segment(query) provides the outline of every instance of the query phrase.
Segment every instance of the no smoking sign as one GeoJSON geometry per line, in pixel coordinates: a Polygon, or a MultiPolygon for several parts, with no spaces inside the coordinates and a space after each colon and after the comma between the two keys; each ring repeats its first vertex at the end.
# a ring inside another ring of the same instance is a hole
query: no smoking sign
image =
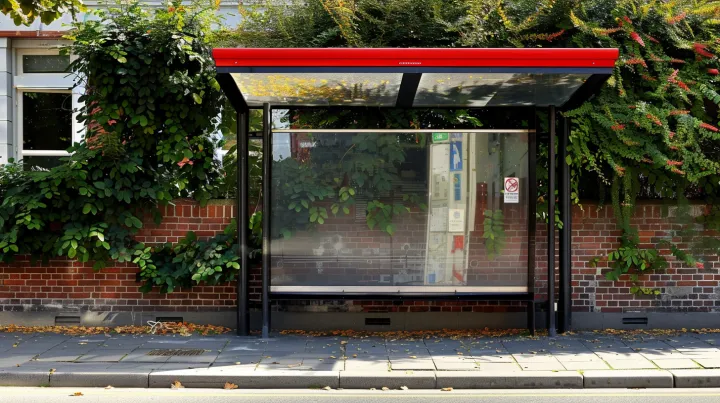
{"type": "Polygon", "coordinates": [[[519,190],[520,186],[519,183],[519,179],[515,177],[504,177],[504,203],[519,203],[519,190]]]}

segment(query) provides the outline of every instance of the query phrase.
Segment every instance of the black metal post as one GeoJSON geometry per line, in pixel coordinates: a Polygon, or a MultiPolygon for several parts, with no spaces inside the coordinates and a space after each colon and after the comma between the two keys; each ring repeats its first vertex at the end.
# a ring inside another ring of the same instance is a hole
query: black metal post
{"type": "Polygon", "coordinates": [[[265,339],[269,337],[270,325],[270,305],[269,294],[270,272],[270,234],[271,198],[271,179],[270,175],[272,156],[272,126],[271,109],[269,103],[263,104],[263,170],[263,192],[262,197],[263,201],[262,262],[262,338],[265,339]]]}
{"type": "Polygon", "coordinates": [[[572,305],[571,282],[572,253],[571,246],[571,236],[572,232],[571,219],[571,176],[570,167],[566,161],[568,150],[570,130],[570,119],[565,117],[561,118],[562,125],[560,141],[560,153],[559,158],[560,168],[560,218],[563,224],[559,234],[560,241],[559,250],[559,263],[560,269],[559,274],[560,286],[559,301],[560,303],[559,330],[563,333],[571,330],[571,314],[572,305]]]}
{"type": "Polygon", "coordinates": [[[532,108],[532,119],[534,131],[528,132],[528,197],[527,199],[528,207],[528,290],[529,294],[527,318],[528,322],[528,329],[532,335],[535,335],[536,318],[535,315],[535,283],[536,279],[535,275],[536,265],[536,238],[537,188],[537,178],[536,174],[537,166],[537,135],[539,128],[536,108],[532,108]]]}
{"type": "Polygon", "coordinates": [[[237,111],[236,152],[237,166],[236,170],[237,178],[237,227],[240,262],[240,268],[237,281],[237,335],[244,336],[249,336],[249,305],[248,282],[249,277],[248,256],[249,251],[248,242],[249,213],[248,204],[249,169],[248,165],[249,125],[249,109],[237,111]]]}
{"type": "Polygon", "coordinates": [[[555,106],[551,105],[549,108],[549,140],[548,163],[549,167],[548,178],[548,222],[547,229],[548,257],[547,261],[548,265],[547,278],[548,283],[547,287],[548,295],[548,334],[552,337],[556,335],[555,312],[555,231],[555,186],[556,164],[555,158],[556,112],[555,106]]]}

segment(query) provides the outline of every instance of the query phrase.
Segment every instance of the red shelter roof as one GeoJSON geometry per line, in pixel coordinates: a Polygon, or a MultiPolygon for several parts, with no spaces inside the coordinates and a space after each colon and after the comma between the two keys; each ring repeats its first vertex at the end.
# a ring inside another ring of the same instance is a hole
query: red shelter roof
{"type": "Polygon", "coordinates": [[[213,54],[223,89],[237,106],[258,107],[267,102],[275,107],[290,106],[327,106],[414,107],[485,107],[492,106],[551,105],[562,106],[590,96],[610,75],[619,53],[617,49],[545,49],[407,48],[276,48],[268,49],[235,48],[231,49],[214,49],[213,54]]]}

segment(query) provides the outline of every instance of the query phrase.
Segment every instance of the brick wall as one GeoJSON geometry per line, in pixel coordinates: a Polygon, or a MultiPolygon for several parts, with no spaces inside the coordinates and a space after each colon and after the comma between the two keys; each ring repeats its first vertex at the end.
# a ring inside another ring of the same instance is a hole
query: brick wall
{"type": "MultiPolygon", "coordinates": [[[[83,264],[62,259],[52,260],[47,264],[32,263],[27,259],[20,259],[14,263],[0,265],[0,305],[3,311],[131,311],[135,312],[152,311],[210,311],[233,310],[236,302],[235,286],[200,286],[167,294],[155,292],[144,294],[138,290],[140,283],[136,282],[137,267],[131,264],[118,264],[98,272],[93,271],[91,264],[83,264]]],[[[153,243],[176,242],[190,231],[194,231],[200,236],[211,236],[225,229],[235,215],[235,208],[230,201],[218,201],[201,208],[194,202],[187,200],[179,200],[164,208],[164,220],[159,226],[146,222],[146,227],[136,236],[139,241],[153,243]]]]}
{"type": "MultiPolygon", "coordinates": [[[[4,311],[79,311],[146,312],[155,311],[186,312],[233,311],[235,307],[235,288],[233,284],[222,286],[199,286],[169,294],[150,293],[142,295],[138,290],[135,266],[119,264],[95,273],[90,266],[64,260],[54,260],[46,265],[34,264],[22,259],[12,264],[0,265],[0,305],[4,311]]],[[[618,312],[637,311],[709,312],[720,310],[720,292],[717,256],[704,256],[705,269],[688,268],[670,258],[670,267],[666,272],[643,277],[644,286],[659,288],[663,293],[658,296],[636,297],[629,294],[629,281],[612,282],[605,280],[603,263],[597,268],[590,267],[588,260],[617,245],[618,230],[610,208],[599,209],[586,203],[583,210],[576,207],[573,211],[573,310],[580,312],[618,312]]],[[[329,312],[524,312],[527,304],[517,301],[275,301],[272,309],[279,311],[329,312]]],[[[178,201],[166,209],[164,221],[159,226],[150,225],[137,236],[143,242],[175,242],[191,230],[204,237],[222,231],[236,214],[231,201],[218,201],[201,208],[190,201],[178,201]]],[[[664,217],[658,204],[642,204],[637,207],[633,223],[639,225],[642,241],[650,247],[661,237],[671,236],[678,227],[670,217],[664,217]]],[[[546,283],[545,225],[538,223],[536,284],[537,300],[543,300],[546,283]]],[[[251,308],[259,308],[260,269],[254,266],[251,270],[251,308]]],[[[513,259],[528,253],[521,248],[512,252],[513,259]]],[[[474,247],[481,254],[482,247],[474,247]]]]}

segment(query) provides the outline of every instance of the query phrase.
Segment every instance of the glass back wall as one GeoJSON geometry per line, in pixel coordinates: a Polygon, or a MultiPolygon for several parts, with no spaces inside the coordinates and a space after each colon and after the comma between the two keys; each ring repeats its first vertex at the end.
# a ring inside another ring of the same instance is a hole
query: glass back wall
{"type": "Polygon", "coordinates": [[[381,132],[357,131],[273,132],[271,236],[271,291],[346,291],[391,292],[421,290],[425,292],[525,292],[528,284],[528,132],[521,130],[477,130],[461,132],[434,131],[381,132]]]}

